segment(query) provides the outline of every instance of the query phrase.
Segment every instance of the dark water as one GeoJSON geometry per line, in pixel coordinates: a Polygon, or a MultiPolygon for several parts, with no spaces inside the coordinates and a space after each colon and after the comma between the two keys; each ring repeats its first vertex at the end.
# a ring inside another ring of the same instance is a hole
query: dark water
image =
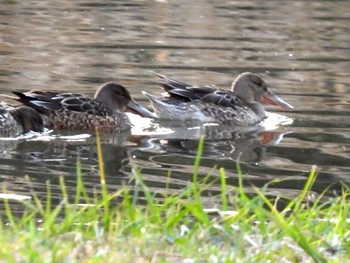
{"type": "MultiPolygon", "coordinates": [[[[236,159],[240,159],[248,192],[251,184],[261,186],[274,179],[286,179],[271,185],[271,194],[293,197],[300,191],[313,164],[319,165],[320,172],[313,190],[319,193],[330,187],[326,194],[333,195],[339,191],[342,183],[348,185],[350,181],[350,94],[350,69],[349,1],[217,1],[110,1],[34,1],[1,1],[0,14],[0,92],[6,94],[13,90],[54,89],[92,94],[101,83],[111,80],[118,81],[129,89],[134,98],[148,106],[141,89],[156,95],[161,92],[156,79],[148,70],[153,70],[177,79],[196,84],[215,84],[221,87],[229,87],[235,76],[246,71],[258,73],[266,80],[272,90],[296,108],[291,113],[272,108],[268,109],[293,119],[293,124],[281,126],[277,130],[264,132],[259,131],[244,133],[210,127],[206,129],[207,136],[200,171],[202,178],[211,172],[211,180],[217,180],[220,166],[226,168],[227,182],[233,185],[237,184],[236,159]]],[[[123,185],[132,185],[132,163],[139,167],[146,183],[153,191],[176,191],[186,186],[191,179],[200,130],[177,127],[173,133],[164,134],[156,129],[151,133],[140,132],[102,137],[105,166],[109,190],[118,190],[123,185]]],[[[64,175],[69,193],[73,192],[76,180],[75,171],[77,158],[81,158],[83,175],[89,192],[93,193],[99,183],[97,153],[94,137],[80,141],[68,139],[0,141],[0,185],[6,187],[8,192],[26,196],[31,196],[29,188],[45,195],[46,181],[50,181],[55,196],[59,199],[58,177],[64,175]]],[[[220,190],[219,183],[214,183],[207,196],[218,194],[220,190]]],[[[160,124],[161,130],[166,128],[166,124],[160,124]]]]}

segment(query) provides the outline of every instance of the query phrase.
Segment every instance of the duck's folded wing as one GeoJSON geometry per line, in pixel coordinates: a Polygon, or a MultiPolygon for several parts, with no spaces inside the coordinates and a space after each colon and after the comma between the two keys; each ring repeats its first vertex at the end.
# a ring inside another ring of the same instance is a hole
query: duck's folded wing
{"type": "Polygon", "coordinates": [[[15,91],[11,92],[19,97],[14,100],[16,100],[20,102],[24,105],[28,106],[36,110],[41,113],[46,114],[51,111],[56,110],[60,108],[60,105],[56,102],[51,99],[56,95],[56,93],[48,92],[37,92],[33,91],[24,93],[15,91]]]}
{"type": "Polygon", "coordinates": [[[153,72],[152,73],[154,74],[160,78],[161,78],[163,82],[161,85],[168,94],[172,97],[177,99],[181,99],[187,101],[191,101],[200,99],[209,94],[216,92],[219,89],[214,85],[200,86],[196,86],[183,82],[177,80],[171,79],[163,75],[153,72]]]}
{"type": "Polygon", "coordinates": [[[219,91],[215,91],[217,92],[210,93],[206,95],[201,98],[201,101],[205,103],[212,103],[219,106],[224,107],[229,107],[235,109],[238,107],[242,107],[244,106],[244,102],[238,97],[233,94],[233,92],[219,91]]]}
{"type": "Polygon", "coordinates": [[[103,104],[99,102],[83,96],[78,97],[76,96],[73,96],[65,98],[61,101],[61,105],[62,109],[66,109],[72,111],[83,112],[96,115],[104,115],[105,112],[106,114],[106,110],[103,104]]]}

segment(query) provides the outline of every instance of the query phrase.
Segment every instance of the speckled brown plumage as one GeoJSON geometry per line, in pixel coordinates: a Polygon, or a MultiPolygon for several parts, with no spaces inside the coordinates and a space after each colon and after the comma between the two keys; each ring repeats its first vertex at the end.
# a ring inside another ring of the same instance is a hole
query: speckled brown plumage
{"type": "Polygon", "coordinates": [[[125,130],[131,127],[130,121],[124,111],[132,111],[144,117],[149,117],[154,118],[154,115],[131,98],[130,93],[122,86],[113,82],[109,82],[102,85],[96,92],[94,98],[90,98],[84,95],[78,94],[47,91],[32,91],[24,93],[18,92],[12,92],[18,96],[17,100],[26,105],[33,108],[42,114],[45,122],[48,127],[55,129],[88,130],[94,130],[98,127],[101,131],[110,132],[117,132],[125,130]]]}

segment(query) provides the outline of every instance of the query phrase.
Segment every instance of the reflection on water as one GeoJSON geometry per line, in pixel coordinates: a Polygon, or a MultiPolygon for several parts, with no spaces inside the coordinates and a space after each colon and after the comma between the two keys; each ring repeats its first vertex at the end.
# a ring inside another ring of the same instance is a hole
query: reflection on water
{"type": "MultiPolygon", "coordinates": [[[[294,197],[302,187],[312,164],[320,166],[320,172],[313,191],[320,193],[330,186],[327,193],[331,195],[340,189],[341,182],[349,184],[350,143],[349,50],[350,38],[348,33],[350,1],[293,1],[278,5],[273,1],[189,1],[107,1],[103,3],[90,1],[3,1],[0,13],[0,92],[8,95],[12,90],[43,89],[55,89],[92,94],[101,83],[111,80],[119,81],[127,87],[136,99],[148,105],[140,90],[156,94],[162,92],[155,77],[146,70],[155,70],[170,77],[199,85],[213,84],[227,88],[236,76],[245,71],[259,73],[269,85],[271,90],[295,107],[293,113],[267,108],[295,122],[272,129],[257,129],[243,132],[214,126],[202,128],[189,125],[171,127],[166,124],[138,120],[135,124],[148,127],[119,135],[102,136],[102,146],[109,190],[117,190],[123,185],[133,185],[132,164],[139,166],[147,184],[152,190],[162,190],[168,185],[171,192],[186,186],[191,179],[199,136],[204,132],[206,139],[199,174],[203,177],[211,172],[213,180],[218,179],[219,167],[226,168],[227,182],[233,185],[237,183],[236,161],[240,160],[248,190],[251,184],[262,186],[273,179],[289,179],[271,185],[272,194],[294,197]]],[[[45,196],[47,180],[52,184],[54,197],[61,200],[58,177],[64,175],[69,193],[73,193],[76,180],[75,174],[77,158],[81,160],[83,175],[90,193],[98,191],[99,175],[94,135],[81,140],[65,138],[7,141],[0,139],[0,184],[7,186],[9,193],[28,196],[30,187],[45,196]]],[[[218,194],[221,188],[215,182],[207,196],[218,194]]],[[[57,131],[49,136],[57,136],[57,131]]]]}

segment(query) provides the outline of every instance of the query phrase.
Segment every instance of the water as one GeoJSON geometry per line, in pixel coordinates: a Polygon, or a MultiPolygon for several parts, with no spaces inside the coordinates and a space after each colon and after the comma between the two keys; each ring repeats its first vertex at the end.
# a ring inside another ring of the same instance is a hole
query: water
{"type": "MultiPolygon", "coordinates": [[[[253,184],[260,187],[274,179],[282,179],[270,186],[271,194],[294,198],[303,186],[312,165],[318,165],[320,172],[313,191],[319,194],[327,189],[327,195],[338,194],[342,184],[349,184],[350,157],[349,52],[350,39],[348,30],[350,1],[221,1],[217,3],[210,1],[107,1],[97,3],[93,1],[2,1],[0,13],[0,93],[9,94],[12,90],[51,89],[80,92],[92,95],[97,87],[105,81],[115,80],[126,86],[134,98],[145,105],[149,104],[140,92],[144,90],[155,95],[162,93],[157,80],[148,70],[152,70],[173,78],[196,84],[214,84],[227,89],[236,75],[246,71],[259,73],[276,93],[296,108],[290,112],[272,108],[267,109],[295,121],[291,124],[281,126],[276,130],[243,132],[207,127],[208,140],[205,145],[199,173],[201,178],[211,173],[211,180],[217,180],[220,166],[225,168],[228,184],[237,185],[236,159],[240,159],[248,192],[253,184]]],[[[111,191],[120,189],[123,184],[133,186],[132,165],[136,163],[151,190],[175,192],[186,186],[192,177],[194,160],[201,130],[195,125],[184,127],[171,127],[164,124],[151,124],[138,120],[133,133],[101,137],[108,186],[111,191]]],[[[58,132],[53,132],[54,139],[0,141],[0,185],[6,187],[8,192],[23,198],[32,196],[31,189],[45,196],[46,182],[50,182],[55,200],[60,201],[59,176],[64,176],[70,193],[74,193],[76,161],[79,157],[82,164],[82,171],[89,193],[97,192],[99,183],[97,153],[94,136],[79,140],[60,137],[58,132]]],[[[217,181],[206,192],[208,198],[221,192],[217,181]]],[[[13,200],[17,196],[6,196],[13,200]]]]}

